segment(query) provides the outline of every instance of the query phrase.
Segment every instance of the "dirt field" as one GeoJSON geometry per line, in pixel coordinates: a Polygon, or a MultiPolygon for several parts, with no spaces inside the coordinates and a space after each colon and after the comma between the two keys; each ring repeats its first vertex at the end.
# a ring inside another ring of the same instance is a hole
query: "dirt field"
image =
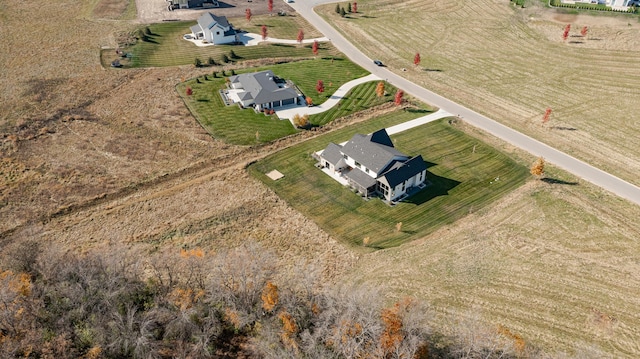
{"type": "MultiPolygon", "coordinates": [[[[245,164],[303,138],[297,137],[260,148],[235,147],[213,140],[197,125],[175,93],[174,84],[199,72],[191,67],[115,71],[102,69],[98,60],[101,46],[113,45],[115,33],[133,28],[134,23],[90,18],[93,8],[68,0],[30,3],[0,0],[1,33],[0,47],[0,246],[3,250],[28,237],[75,252],[110,244],[153,252],[198,246],[211,250],[234,246],[246,240],[258,241],[281,254],[281,265],[293,268],[297,261],[318,261],[329,279],[380,284],[387,288],[389,299],[409,294],[428,299],[445,324],[449,313],[479,313],[490,328],[500,323],[521,334],[528,343],[568,352],[593,344],[613,356],[633,358],[639,355],[640,278],[637,266],[638,208],[553,170],[551,174],[577,186],[532,183],[485,212],[475,213],[425,239],[397,248],[360,256],[348,251],[251,177],[242,169],[245,164]],[[41,29],[38,40],[22,29],[37,24],[41,29]],[[42,22],[42,18],[54,18],[60,21],[42,22]]],[[[541,130],[534,125],[538,113],[531,108],[545,107],[550,93],[540,93],[527,69],[515,65],[503,78],[504,89],[492,92],[477,84],[470,86],[454,75],[449,82],[461,98],[476,90],[482,105],[505,118],[517,113],[524,129],[549,135],[558,143],[590,150],[624,165],[626,173],[638,172],[638,156],[621,159],[619,149],[628,147],[633,155],[636,135],[630,116],[615,122],[618,127],[593,124],[604,132],[596,136],[588,125],[593,118],[609,112],[623,116],[637,107],[631,99],[620,98],[617,107],[600,108],[572,93],[573,107],[558,107],[558,113],[575,115],[554,117],[556,126],[578,127],[578,131],[541,130]],[[513,97],[504,95],[522,86],[526,89],[513,97]],[[614,144],[601,136],[621,137],[614,144]],[[585,114],[585,121],[573,123],[585,114]]],[[[621,58],[605,58],[593,65],[577,62],[590,69],[617,68],[621,73],[608,80],[609,72],[591,77],[558,74],[567,89],[575,83],[624,90],[633,95],[637,89],[619,88],[614,82],[637,76],[621,63],[635,52],[615,47],[621,58]]],[[[631,29],[608,30],[594,26],[592,37],[603,37],[619,31],[617,46],[632,46],[631,29]]],[[[490,19],[524,15],[490,2],[490,10],[471,9],[490,19]]],[[[464,58],[489,58],[481,49],[446,47],[464,58]]],[[[445,58],[423,52],[423,65],[451,69],[445,58]]],[[[424,15],[459,11],[459,4],[428,2],[440,7],[425,10],[424,15]]],[[[534,21],[527,30],[512,33],[509,42],[521,36],[545,38],[534,21]]],[[[487,71],[486,83],[500,75],[485,63],[470,67],[487,71]]],[[[447,33],[441,43],[462,44],[463,34],[447,33]]],[[[527,45],[513,57],[534,56],[536,47],[527,45]]],[[[504,149],[528,164],[532,159],[508,147],[504,149]]],[[[557,43],[564,54],[580,45],[557,43]]],[[[426,81],[445,75],[430,71],[426,81]]],[[[485,26],[473,16],[470,25],[485,26]]],[[[513,23],[495,24],[490,26],[509,28],[513,23]]],[[[555,28],[541,20],[541,28],[555,28]]],[[[413,55],[414,49],[409,47],[403,53],[413,55]]],[[[392,67],[402,62],[394,58],[392,67]]]]}

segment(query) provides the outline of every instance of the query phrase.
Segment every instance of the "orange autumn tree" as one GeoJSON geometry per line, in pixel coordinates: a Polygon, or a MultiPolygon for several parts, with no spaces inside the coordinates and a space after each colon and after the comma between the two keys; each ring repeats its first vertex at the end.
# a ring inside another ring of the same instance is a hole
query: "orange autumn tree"
{"type": "Polygon", "coordinates": [[[319,45],[317,40],[314,40],[312,47],[312,51],[315,56],[317,56],[319,51],[319,45]]]}
{"type": "Polygon", "coordinates": [[[378,83],[376,87],[376,93],[378,97],[382,97],[384,95],[385,91],[385,85],[382,81],[378,83]]]}
{"type": "Polygon", "coordinates": [[[539,157],[532,165],[530,169],[530,173],[536,177],[540,177],[544,176],[544,173],[545,161],[543,157],[539,157]]]}
{"type": "Polygon", "coordinates": [[[271,312],[275,307],[278,303],[279,298],[278,287],[270,281],[268,281],[263,289],[261,297],[262,301],[262,306],[265,311],[271,312]]]}
{"type": "Polygon", "coordinates": [[[292,349],[296,352],[298,351],[298,345],[295,339],[295,337],[298,331],[298,327],[294,317],[285,310],[285,311],[280,312],[278,316],[282,323],[283,330],[280,336],[282,341],[285,346],[292,349]]]}
{"type": "Polygon", "coordinates": [[[252,13],[250,8],[247,8],[245,11],[245,17],[247,21],[250,21],[252,16],[252,13]]]}
{"type": "Polygon", "coordinates": [[[581,33],[580,31],[582,37],[585,37],[586,36],[588,31],[588,27],[586,26],[585,26],[581,29],[581,33]]]}
{"type": "Polygon", "coordinates": [[[35,303],[31,297],[32,291],[32,285],[30,276],[25,273],[14,273],[13,271],[7,270],[0,273],[0,330],[0,348],[12,348],[18,352],[29,353],[32,349],[32,338],[37,337],[38,333],[34,332],[36,318],[30,310],[35,303]]]}

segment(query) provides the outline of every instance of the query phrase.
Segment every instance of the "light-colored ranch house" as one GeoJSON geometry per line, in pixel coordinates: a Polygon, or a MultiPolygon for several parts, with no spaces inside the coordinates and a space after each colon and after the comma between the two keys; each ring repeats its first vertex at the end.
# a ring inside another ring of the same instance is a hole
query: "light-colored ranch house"
{"type": "Polygon", "coordinates": [[[207,11],[198,18],[198,23],[190,28],[192,33],[193,38],[202,40],[215,45],[222,44],[233,43],[238,41],[236,32],[232,25],[230,24],[225,16],[217,16],[207,11]]]}
{"type": "Polygon", "coordinates": [[[331,143],[319,154],[320,166],[332,175],[337,175],[345,179],[349,185],[366,197],[381,196],[385,201],[396,202],[425,187],[426,175],[426,164],[421,155],[410,157],[396,150],[386,130],[383,129],[368,135],[356,134],[347,142],[342,145],[331,143]]]}
{"type": "Polygon", "coordinates": [[[219,5],[218,0],[168,0],[169,4],[173,9],[177,8],[181,9],[194,8],[199,8],[218,7],[219,5]]]}
{"type": "Polygon", "coordinates": [[[246,108],[253,107],[257,112],[261,112],[266,109],[272,109],[283,106],[290,105],[299,104],[301,100],[302,96],[292,82],[279,78],[270,70],[260,72],[241,74],[229,77],[228,88],[225,95],[232,101],[246,108]]]}
{"type": "Polygon", "coordinates": [[[599,4],[609,6],[613,8],[625,8],[634,5],[639,1],[635,0],[562,0],[561,3],[576,4],[584,3],[595,4],[599,4]]]}

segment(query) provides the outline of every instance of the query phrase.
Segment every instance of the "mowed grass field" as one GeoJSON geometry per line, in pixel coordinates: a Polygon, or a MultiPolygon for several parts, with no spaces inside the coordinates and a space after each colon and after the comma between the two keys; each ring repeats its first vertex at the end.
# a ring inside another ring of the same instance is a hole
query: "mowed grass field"
{"type": "MultiPolygon", "coordinates": [[[[424,238],[399,247],[367,254],[343,280],[347,282],[364,282],[380,286],[391,300],[410,296],[426,300],[437,314],[435,322],[442,328],[450,327],[452,318],[476,318],[490,331],[497,331],[500,324],[521,337],[529,348],[541,348],[549,355],[540,357],[562,358],[564,352],[575,358],[637,358],[640,353],[640,284],[638,259],[640,224],[630,218],[640,218],[640,208],[587,185],[553,185],[540,181],[531,181],[500,200],[424,238]]],[[[570,177],[563,177],[568,182],[574,182],[570,177]]]]}
{"type": "Polygon", "coordinates": [[[395,0],[389,1],[374,0],[358,4],[358,13],[342,18],[335,12],[335,5],[326,5],[316,10],[370,57],[382,60],[390,70],[409,78],[415,82],[583,160],[636,184],[640,184],[640,147],[637,140],[640,135],[640,123],[637,115],[640,111],[640,73],[635,65],[640,52],[640,27],[637,16],[619,14],[613,17],[565,14],[560,10],[544,8],[540,2],[530,1],[526,9],[516,8],[507,1],[486,0],[463,2],[453,0],[435,1],[418,0],[404,1],[395,0]],[[543,127],[541,121],[547,107],[552,109],[550,122],[543,127]],[[565,24],[572,24],[570,35],[566,42],[561,39],[565,24]],[[422,60],[419,67],[413,65],[414,53],[420,53],[422,60]],[[587,36],[582,37],[579,30],[584,26],[588,27],[587,36]]]}
{"type": "MultiPolygon", "coordinates": [[[[280,119],[275,115],[268,116],[250,109],[242,109],[235,105],[226,106],[222,100],[218,90],[226,88],[225,79],[220,72],[215,79],[210,73],[206,79],[202,76],[178,84],[176,89],[194,116],[212,136],[234,144],[247,145],[269,142],[296,132],[290,121],[280,119]],[[191,97],[186,95],[187,86],[193,90],[191,97]]],[[[238,73],[253,72],[270,69],[279,77],[293,81],[306,96],[310,96],[318,104],[325,102],[342,84],[359,77],[366,76],[368,72],[346,59],[341,57],[297,61],[265,67],[240,70],[238,73]],[[316,84],[321,78],[326,84],[324,93],[318,93],[315,88],[316,84]]],[[[324,113],[311,116],[310,122],[316,125],[323,125],[337,118],[393,100],[391,95],[377,97],[375,90],[376,82],[360,84],[348,93],[338,106],[324,113]]],[[[231,72],[227,71],[224,75],[230,76],[231,72]]],[[[385,85],[391,90],[391,85],[385,85]]]]}
{"type": "MultiPolygon", "coordinates": [[[[314,58],[310,44],[298,44],[294,45],[262,43],[256,46],[228,45],[222,45],[199,47],[192,43],[183,39],[183,35],[190,33],[190,27],[196,24],[196,21],[168,22],[152,24],[140,28],[144,30],[148,27],[152,34],[148,36],[149,41],[139,40],[136,45],[121,50],[132,53],[133,57],[130,62],[122,62],[127,67],[157,67],[187,65],[193,64],[197,57],[205,64],[210,57],[218,63],[222,65],[222,55],[228,55],[232,50],[238,57],[237,61],[268,58],[305,57],[314,58]]],[[[249,26],[249,31],[260,33],[260,26],[255,24],[267,23],[269,37],[288,39],[296,39],[298,30],[302,29],[306,34],[318,36],[317,32],[300,16],[273,16],[263,15],[252,18],[251,23],[243,19],[229,19],[234,25],[236,20],[249,26]]],[[[327,57],[339,54],[329,43],[320,43],[319,56],[327,57]]],[[[101,54],[103,66],[108,66],[113,59],[113,49],[104,49],[101,54]]]]}
{"type": "Polygon", "coordinates": [[[317,223],[332,236],[353,247],[361,247],[364,238],[369,238],[371,247],[380,249],[396,246],[425,236],[446,224],[450,224],[472,212],[479,210],[523,184],[528,176],[528,170],[505,155],[458,130],[446,120],[441,120],[392,136],[397,148],[410,155],[422,154],[429,167],[427,177],[432,185],[404,202],[392,207],[377,199],[365,200],[351,190],[341,185],[315,167],[316,161],[311,157],[311,153],[323,149],[330,142],[340,143],[349,139],[355,133],[367,133],[424,115],[425,111],[397,111],[364,123],[327,134],[281,151],[248,167],[251,173],[270,187],[292,206],[317,223]],[[285,177],[277,181],[270,180],[265,174],[275,169],[283,173],[285,177]],[[401,231],[397,231],[396,225],[402,221],[401,231]]]}

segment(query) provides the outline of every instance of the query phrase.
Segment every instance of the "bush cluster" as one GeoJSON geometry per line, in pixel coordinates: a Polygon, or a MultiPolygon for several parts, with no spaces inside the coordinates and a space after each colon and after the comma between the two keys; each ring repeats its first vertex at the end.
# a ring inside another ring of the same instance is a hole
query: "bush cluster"
{"type": "MultiPolygon", "coordinates": [[[[437,334],[430,329],[428,308],[421,302],[409,298],[390,304],[385,303],[381,294],[365,287],[333,286],[323,282],[320,267],[306,264],[295,264],[295,273],[288,273],[279,268],[274,254],[257,244],[247,244],[232,250],[211,254],[197,248],[155,255],[142,262],[140,254],[108,249],[102,252],[82,255],[39,250],[38,244],[26,243],[10,250],[0,263],[0,358],[204,358],[229,357],[286,358],[394,358],[513,357],[514,350],[524,350],[524,340],[518,336],[521,347],[514,347],[513,338],[495,332],[493,337],[484,337],[475,332],[463,336],[437,334]]],[[[465,325],[458,333],[469,332],[469,326],[465,325]]]]}

